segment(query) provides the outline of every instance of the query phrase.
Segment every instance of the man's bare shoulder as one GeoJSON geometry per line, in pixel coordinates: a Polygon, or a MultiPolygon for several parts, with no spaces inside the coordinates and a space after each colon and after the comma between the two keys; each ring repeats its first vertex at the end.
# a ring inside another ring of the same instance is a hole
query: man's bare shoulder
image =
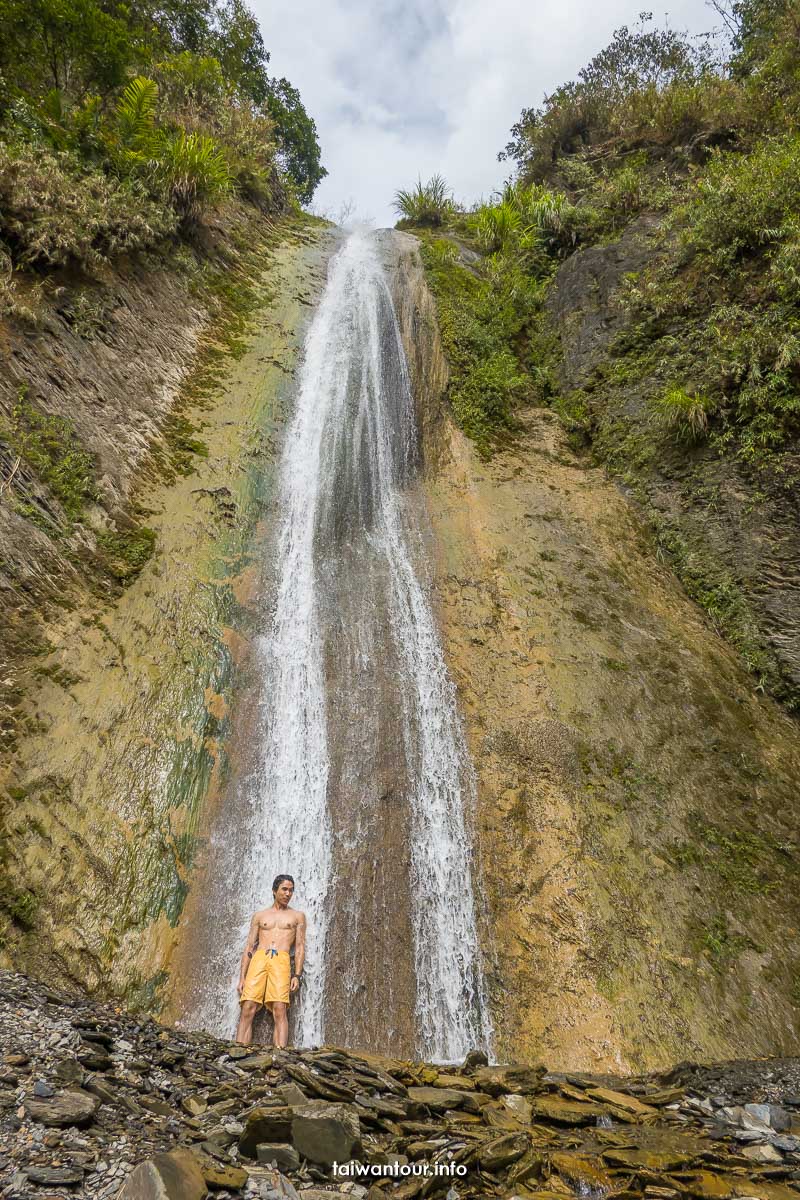
{"type": "Polygon", "coordinates": [[[306,915],[303,911],[299,910],[292,909],[290,910],[292,914],[296,919],[295,923],[305,923],[306,919],[306,915]]]}

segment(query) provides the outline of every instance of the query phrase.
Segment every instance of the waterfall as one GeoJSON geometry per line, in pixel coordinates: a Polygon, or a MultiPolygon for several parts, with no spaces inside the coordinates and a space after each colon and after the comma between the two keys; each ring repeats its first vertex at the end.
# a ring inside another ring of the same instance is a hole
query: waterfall
{"type": "Polygon", "coordinates": [[[488,1047],[491,1032],[480,964],[468,823],[475,790],[451,680],[447,673],[425,579],[425,511],[417,481],[418,455],[415,417],[406,361],[376,234],[351,233],[331,262],[326,288],[308,332],[296,403],[281,460],[278,534],[274,562],[275,591],[269,625],[258,650],[263,689],[258,724],[258,764],[214,838],[210,890],[217,898],[203,993],[193,1016],[196,1023],[230,1028],[237,1007],[222,949],[234,942],[240,954],[251,912],[270,903],[271,877],[286,871],[297,879],[295,902],[308,916],[307,968],[292,1037],[303,1046],[330,1040],[453,1061],[474,1045],[488,1047]]]}

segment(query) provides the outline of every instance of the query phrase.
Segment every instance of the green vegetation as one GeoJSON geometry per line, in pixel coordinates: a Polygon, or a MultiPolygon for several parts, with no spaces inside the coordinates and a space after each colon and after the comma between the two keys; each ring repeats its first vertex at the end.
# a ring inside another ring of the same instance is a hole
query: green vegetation
{"type": "Polygon", "coordinates": [[[441,226],[454,210],[446,182],[440,175],[433,175],[425,185],[420,179],[412,190],[398,190],[395,195],[395,209],[402,214],[403,219],[412,225],[435,227],[441,226]]]}
{"type": "MultiPolygon", "coordinates": [[[[635,27],[622,27],[574,80],[555,90],[539,108],[524,109],[500,158],[512,166],[514,175],[490,201],[466,208],[453,202],[443,179],[436,186],[448,205],[432,218],[424,204],[425,185],[403,194],[401,225],[423,230],[427,265],[454,367],[449,393],[456,418],[485,454],[514,431],[518,404],[548,404],[561,416],[574,449],[587,449],[631,490],[653,522],[658,548],[758,680],[791,708],[800,709],[800,695],[763,630],[757,579],[746,577],[742,558],[725,545],[724,521],[731,530],[758,507],[769,522],[794,502],[800,420],[800,5],[797,0],[715,0],[721,31],[702,38],[655,26],[647,13],[635,27]],[[558,315],[545,303],[561,264],[579,251],[612,243],[616,253],[593,258],[604,277],[593,299],[594,276],[586,267],[559,274],[558,315]],[[720,501],[716,542],[702,514],[710,478],[736,480],[720,501]],[[585,302],[571,302],[562,283],[584,288],[585,302]],[[592,346],[581,362],[570,352],[573,332],[579,344],[592,346]],[[488,344],[482,347],[475,326],[485,324],[488,344]],[[743,498],[743,512],[735,511],[734,493],[743,498]],[[664,500],[678,491],[680,504],[664,500]]],[[[786,525],[775,531],[775,545],[786,542],[786,525]]]]}
{"type": "Polygon", "coordinates": [[[0,307],[24,316],[25,305],[16,289],[17,271],[74,264],[86,268],[122,253],[147,249],[178,233],[186,235],[208,209],[234,195],[267,211],[284,209],[294,196],[306,203],[324,174],[314,124],[288,80],[270,78],[267,53],[255,18],[241,0],[168,0],[154,8],[143,0],[113,6],[95,0],[0,0],[0,23],[5,31],[0,48],[0,251],[6,279],[0,290],[0,307]]]}
{"type": "Polygon", "coordinates": [[[698,867],[712,874],[716,881],[739,892],[757,895],[796,886],[797,871],[800,866],[797,847],[783,842],[751,825],[746,828],[718,827],[696,814],[688,820],[691,841],[674,845],[672,849],[672,860],[679,867],[698,867]]]}
{"type": "MultiPolygon", "coordinates": [[[[28,402],[23,388],[13,411],[11,424],[0,431],[14,453],[35,472],[59,503],[68,522],[78,519],[88,503],[96,498],[93,457],[81,447],[71,423],[66,419],[45,414],[28,402]]],[[[42,507],[36,507],[27,499],[17,502],[27,515],[46,523],[47,528],[58,523],[56,516],[47,514],[42,507]]]]}
{"type": "Polygon", "coordinates": [[[104,557],[108,571],[121,583],[127,583],[137,576],[154,551],[156,536],[154,531],[148,527],[140,526],[125,532],[108,532],[98,535],[97,541],[99,550],[104,557]]]}

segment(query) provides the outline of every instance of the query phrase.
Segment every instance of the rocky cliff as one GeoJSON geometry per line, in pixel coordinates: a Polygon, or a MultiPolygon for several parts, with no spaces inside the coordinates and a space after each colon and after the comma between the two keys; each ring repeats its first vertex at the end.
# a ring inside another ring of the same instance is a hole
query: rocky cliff
{"type": "MultiPolygon", "coordinates": [[[[756,692],[736,656],[657,554],[643,514],[570,439],[557,415],[545,408],[522,409],[515,437],[486,461],[457,429],[440,401],[447,370],[419,263],[409,246],[402,274],[415,303],[399,308],[422,406],[430,411],[427,489],[438,556],[437,590],[449,664],[458,687],[478,779],[477,844],[486,905],[485,940],[500,1055],[542,1056],[561,1069],[648,1069],[687,1054],[714,1057],[789,1051],[796,1043],[800,1015],[795,980],[799,952],[796,886],[800,855],[794,796],[800,753],[797,725],[775,704],[756,692]]],[[[592,252],[562,275],[562,318],[579,328],[563,369],[577,371],[602,350],[612,318],[601,305],[614,286],[587,281],[598,256],[615,270],[631,259],[617,248],[592,252]],[[579,270],[587,274],[574,294],[566,290],[579,270]]]]}
{"type": "Polygon", "coordinates": [[[253,534],[270,492],[273,442],[304,323],[322,279],[321,267],[330,249],[324,227],[305,220],[272,222],[256,213],[231,210],[182,263],[132,263],[93,281],[63,280],[37,329],[9,321],[3,326],[6,360],[0,403],[4,468],[1,486],[5,746],[0,777],[3,822],[2,955],[6,962],[155,1000],[199,845],[202,817],[226,769],[222,742],[247,596],[253,534]],[[258,315],[258,333],[243,339],[250,317],[258,315]]]}

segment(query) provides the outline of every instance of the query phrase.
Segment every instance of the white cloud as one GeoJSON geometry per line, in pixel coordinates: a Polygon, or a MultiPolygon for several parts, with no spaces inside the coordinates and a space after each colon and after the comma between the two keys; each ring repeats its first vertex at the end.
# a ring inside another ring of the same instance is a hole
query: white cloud
{"type": "MultiPolygon", "coordinates": [[[[642,0],[563,0],[547,5],[513,0],[304,0],[251,0],[271,55],[271,72],[291,79],[316,122],[328,175],[315,196],[316,207],[334,214],[350,199],[360,214],[390,225],[396,219],[390,204],[395,190],[440,171],[460,198],[471,202],[501,185],[506,168],[495,160],[522,108],[539,104],[545,94],[569,79],[606,43],[617,26],[636,23],[642,0]]],[[[714,24],[704,0],[673,0],[665,17],[673,27],[702,31],[714,24]]]]}

